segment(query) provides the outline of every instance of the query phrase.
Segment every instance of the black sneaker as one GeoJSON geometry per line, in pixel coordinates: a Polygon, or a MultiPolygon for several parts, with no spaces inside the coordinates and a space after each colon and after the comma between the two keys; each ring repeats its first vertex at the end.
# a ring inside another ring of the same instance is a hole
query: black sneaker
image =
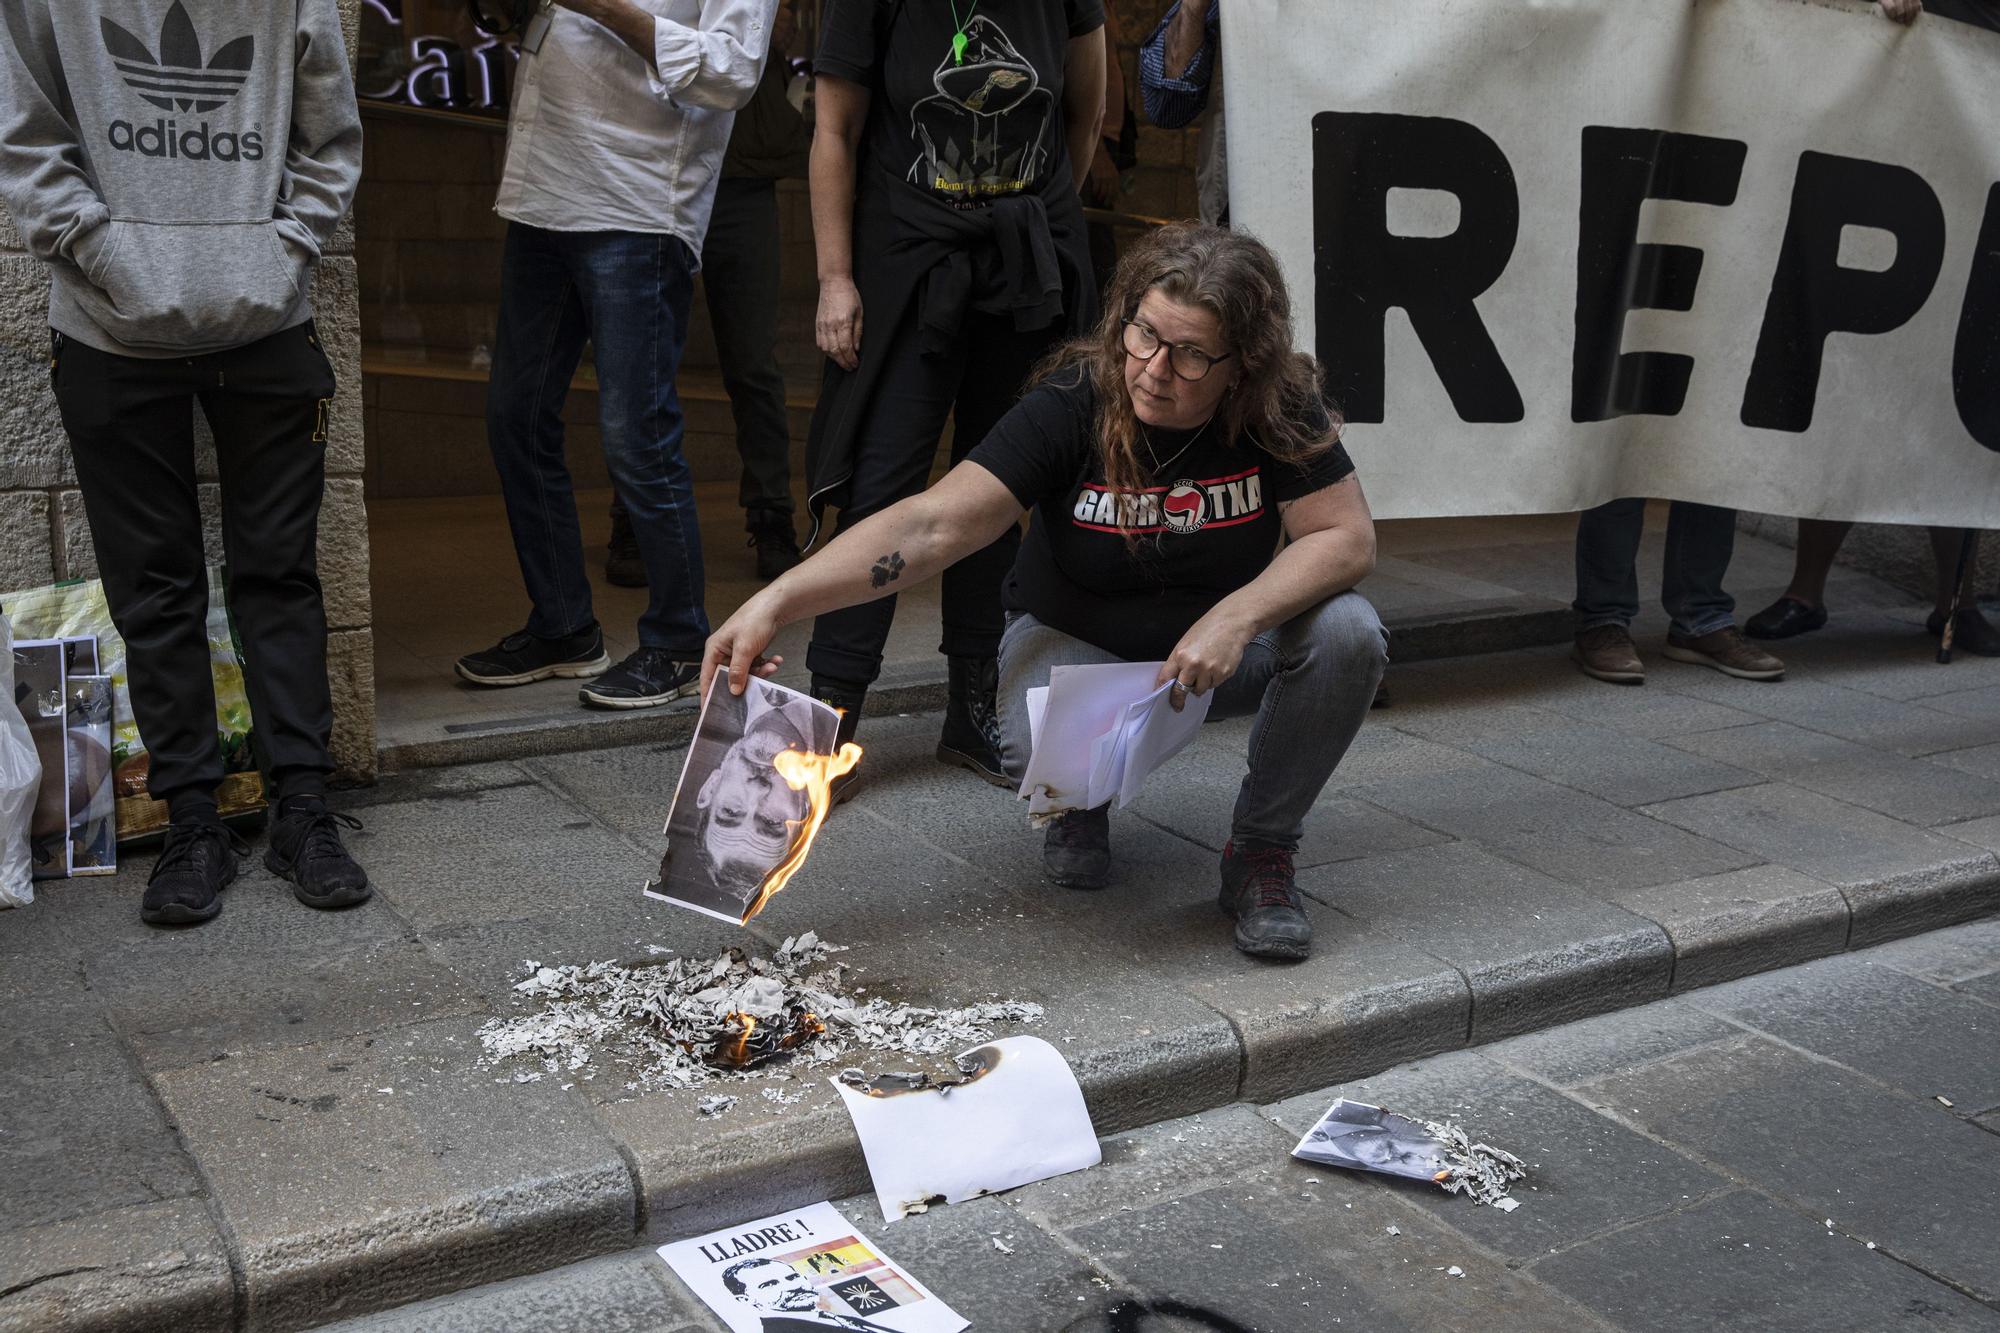
{"type": "Polygon", "coordinates": [[[494,647],[459,658],[454,669],[460,677],[472,683],[487,686],[517,686],[551,678],[586,678],[601,675],[610,665],[600,626],[593,625],[586,631],[561,639],[546,639],[523,631],[507,636],[494,647]]]}
{"type": "Polygon", "coordinates": [[[1231,840],[1222,853],[1219,904],[1224,914],[1236,920],[1235,943],[1238,950],[1253,956],[1282,959],[1305,959],[1309,954],[1313,931],[1295,884],[1294,853],[1285,849],[1237,850],[1231,840]]]}
{"type": "Polygon", "coordinates": [[[611,512],[611,533],[607,545],[606,580],[618,587],[639,588],[648,587],[647,575],[628,513],[620,506],[615,506],[611,512]]]}
{"type": "Polygon", "coordinates": [[[747,516],[749,537],[747,545],[755,551],[756,578],[769,583],[797,565],[802,558],[791,516],[775,510],[751,510],[747,516]]]}
{"type": "Polygon", "coordinates": [[[613,709],[633,709],[660,706],[699,691],[700,662],[676,659],[665,649],[641,647],[606,672],[592,684],[579,689],[579,699],[588,706],[613,709]]]}
{"type": "Polygon", "coordinates": [[[328,810],[322,803],[312,802],[291,810],[281,810],[270,836],[270,847],[263,861],[269,871],[294,883],[294,895],[305,905],[324,910],[348,908],[366,901],[372,894],[367,875],[346,850],[339,834],[340,825],[358,831],[362,823],[352,816],[328,810]]]}
{"type": "Polygon", "coordinates": [[[987,782],[1013,791],[1016,785],[1006,772],[1000,757],[1002,742],[996,707],[997,660],[993,658],[952,657],[948,659],[948,699],[942,732],[934,754],[943,763],[965,768],[987,782]]]}
{"type": "Polygon", "coordinates": [[[218,822],[202,821],[170,824],[164,846],[152,872],[142,901],[141,920],[154,925],[193,925],[213,919],[220,911],[219,893],[234,881],[239,871],[239,856],[248,854],[248,846],[233,832],[218,822]]]}
{"type": "Polygon", "coordinates": [[[1110,867],[1108,804],[1091,810],[1066,812],[1046,827],[1043,856],[1046,878],[1049,883],[1066,888],[1093,890],[1107,887],[1110,867]]]}

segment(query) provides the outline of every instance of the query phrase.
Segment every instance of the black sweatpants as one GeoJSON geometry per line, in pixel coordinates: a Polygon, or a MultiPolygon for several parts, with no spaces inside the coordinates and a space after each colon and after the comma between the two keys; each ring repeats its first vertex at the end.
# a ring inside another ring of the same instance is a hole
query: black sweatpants
{"type": "Polygon", "coordinates": [[[326,624],[316,563],[317,524],[323,492],[327,415],[336,380],[310,321],[239,348],[191,358],[143,359],[107,354],[57,334],[52,377],[63,423],[68,434],[112,620],[126,643],[129,696],[150,757],[149,790],[158,799],[214,790],[223,778],[206,626],[207,578],[195,468],[192,408],[198,400],[215,437],[222,494],[222,529],[232,611],[242,642],[245,678],[261,762],[282,795],[322,790],[330,769],[331,700],[326,667],[326,624]]]}
{"type": "MultiPolygon", "coordinates": [[[[840,530],[925,489],[947,418],[955,422],[949,461],[958,464],[1018,400],[1028,373],[1062,335],[1060,324],[1026,334],[1015,330],[1010,317],[973,311],[952,347],[938,355],[923,354],[921,324],[912,316],[889,334],[895,341],[856,435],[856,451],[848,504],[839,515],[840,530]]],[[[995,657],[1004,627],[1000,593],[1021,542],[1017,526],[993,543],[947,568],[941,579],[942,654],[969,657],[995,657]]],[[[812,675],[856,685],[871,685],[878,675],[897,604],[893,596],[819,615],[808,647],[807,665],[812,675]]]]}

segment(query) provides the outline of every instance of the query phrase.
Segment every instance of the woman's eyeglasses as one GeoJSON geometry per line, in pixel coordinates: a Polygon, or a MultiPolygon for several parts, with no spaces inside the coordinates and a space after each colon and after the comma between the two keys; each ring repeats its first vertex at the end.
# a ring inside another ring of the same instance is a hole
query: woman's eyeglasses
{"type": "Polygon", "coordinates": [[[1123,320],[1123,345],[1127,354],[1142,361],[1150,361],[1164,345],[1169,348],[1169,364],[1175,376],[1186,381],[1200,381],[1218,363],[1229,359],[1233,354],[1214,356],[1197,347],[1187,344],[1166,344],[1148,324],[1135,319],[1123,320]]]}

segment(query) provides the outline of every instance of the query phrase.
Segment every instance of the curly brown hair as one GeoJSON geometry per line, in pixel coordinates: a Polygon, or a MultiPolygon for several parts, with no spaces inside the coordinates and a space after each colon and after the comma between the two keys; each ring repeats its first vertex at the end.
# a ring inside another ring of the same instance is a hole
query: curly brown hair
{"type": "MultiPolygon", "coordinates": [[[[1036,383],[1073,367],[1092,378],[1098,402],[1098,442],[1106,484],[1116,491],[1136,493],[1153,482],[1139,460],[1141,429],[1124,382],[1124,326],[1149,291],[1213,314],[1232,359],[1214,373],[1234,372],[1236,380],[1216,411],[1220,440],[1233,441],[1247,437],[1279,461],[1304,465],[1338,440],[1341,421],[1331,405],[1323,405],[1323,376],[1316,359],[1295,350],[1290,297],[1275,257],[1264,244],[1245,234],[1197,223],[1176,223],[1146,233],[1118,262],[1097,328],[1056,348],[1037,370],[1036,383]]],[[[1133,515],[1121,505],[1118,520],[1122,528],[1133,515]]]]}

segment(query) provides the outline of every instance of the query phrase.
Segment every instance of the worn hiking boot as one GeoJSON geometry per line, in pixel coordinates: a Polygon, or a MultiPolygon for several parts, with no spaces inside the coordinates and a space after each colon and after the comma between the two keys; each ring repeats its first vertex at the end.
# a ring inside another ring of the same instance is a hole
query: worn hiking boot
{"type": "Polygon", "coordinates": [[[1616,624],[1602,624],[1582,630],[1576,636],[1572,657],[1584,673],[1600,680],[1618,684],[1643,684],[1645,677],[1644,667],[1627,628],[1616,624]]]}
{"type": "Polygon", "coordinates": [[[1090,810],[1065,812],[1046,827],[1043,856],[1045,877],[1051,884],[1067,888],[1091,890],[1104,888],[1108,884],[1110,865],[1108,804],[1090,810]]]}
{"type": "Polygon", "coordinates": [[[611,709],[635,709],[659,706],[698,692],[701,665],[698,660],[678,660],[665,648],[640,647],[579,692],[579,699],[588,706],[611,709]]]}
{"type": "Polygon", "coordinates": [[[948,659],[948,700],[942,732],[935,753],[940,762],[965,768],[991,784],[1012,790],[1014,786],[1000,759],[1002,744],[996,705],[998,659],[991,657],[952,657],[948,659]]]}
{"type": "Polygon", "coordinates": [[[1310,953],[1312,927],[1295,884],[1294,852],[1279,848],[1237,850],[1233,840],[1222,851],[1220,909],[1236,921],[1235,944],[1240,951],[1253,956],[1280,959],[1305,959],[1310,953]]]}
{"type": "MultiPolygon", "coordinates": [[[[839,710],[840,716],[835,743],[835,750],[855,739],[866,695],[866,688],[814,677],[811,692],[815,698],[839,710]]],[[[829,786],[830,807],[836,807],[850,799],[858,792],[862,782],[861,774],[866,761],[864,756],[862,763],[833,779],[829,786]]]]}
{"type": "Polygon", "coordinates": [[[1672,660],[1711,667],[1725,674],[1746,680],[1773,681],[1781,679],[1786,669],[1782,660],[1750,643],[1734,625],[1694,638],[1671,631],[1663,653],[1672,660]]]}
{"type": "Polygon", "coordinates": [[[611,532],[607,547],[605,574],[608,582],[618,587],[639,588],[648,587],[648,578],[628,512],[621,506],[614,506],[611,512],[611,532]]]}
{"type": "Polygon", "coordinates": [[[748,545],[754,550],[756,578],[769,583],[799,564],[801,556],[791,515],[775,510],[752,510],[747,513],[748,545]]]}
{"type": "Polygon", "coordinates": [[[250,850],[240,837],[216,820],[205,820],[171,824],[161,853],[152,871],[142,901],[141,920],[152,925],[193,925],[213,919],[220,911],[219,893],[233,882],[239,873],[239,858],[250,850]]]}
{"type": "Polygon", "coordinates": [[[585,631],[560,639],[541,638],[524,630],[506,637],[493,647],[461,657],[456,664],[456,674],[471,683],[488,686],[515,686],[552,678],[585,678],[600,675],[610,666],[600,626],[593,625],[585,631]]]}
{"type": "Polygon", "coordinates": [[[345,848],[339,833],[340,826],[359,831],[362,822],[352,816],[329,810],[321,799],[304,798],[282,803],[263,864],[270,872],[293,882],[295,898],[306,905],[323,910],[337,910],[361,904],[373,894],[366,874],[345,848]]]}

